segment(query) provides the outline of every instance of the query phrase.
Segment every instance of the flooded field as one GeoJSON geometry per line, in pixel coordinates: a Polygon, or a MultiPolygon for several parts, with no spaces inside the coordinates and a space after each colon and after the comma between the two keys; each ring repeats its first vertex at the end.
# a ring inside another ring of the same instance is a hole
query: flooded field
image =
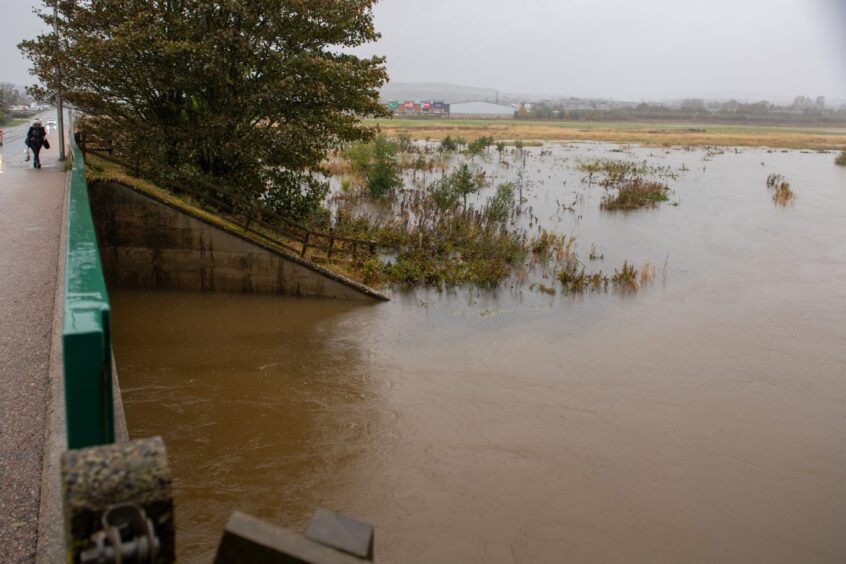
{"type": "MultiPolygon", "coordinates": [[[[240,296],[113,292],[115,351],[131,436],[163,435],[175,475],[181,561],[209,562],[229,513],[237,508],[284,527],[302,529],[317,506],[350,514],[375,524],[377,562],[841,562],[846,551],[846,440],[846,169],[834,166],[834,155],[794,151],[631,148],[600,143],[530,147],[501,166],[495,153],[472,161],[492,182],[522,181],[525,212],[514,220],[525,230],[548,229],[574,237],[587,268],[611,270],[626,261],[656,265],[656,278],[637,293],[548,294],[511,282],[494,291],[473,289],[396,291],[392,303],[376,304],[240,296]],[[577,163],[602,158],[626,159],[673,171],[670,200],[651,209],[614,213],[599,210],[604,188],[584,182],[577,163]],[[765,181],[773,173],[788,179],[796,197],[786,206],[776,205],[765,181]]],[[[537,274],[554,287],[553,273],[537,274]]]]}

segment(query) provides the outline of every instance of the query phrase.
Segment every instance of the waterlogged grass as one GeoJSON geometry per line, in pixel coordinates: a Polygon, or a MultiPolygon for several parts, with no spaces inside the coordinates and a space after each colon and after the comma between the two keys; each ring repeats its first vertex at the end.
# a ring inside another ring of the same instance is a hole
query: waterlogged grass
{"type": "Polygon", "coordinates": [[[603,197],[600,204],[601,209],[610,211],[619,210],[632,210],[647,207],[652,207],[669,200],[670,188],[665,183],[644,178],[645,175],[675,178],[675,173],[668,168],[650,167],[644,162],[640,163],[620,160],[605,159],[577,163],[577,168],[586,175],[582,181],[588,184],[596,183],[609,190],[603,197]]]}
{"type": "Polygon", "coordinates": [[[846,166],[846,150],[843,150],[838,156],[835,161],[836,164],[840,166],[846,166]]]}
{"type": "MultiPolygon", "coordinates": [[[[544,229],[520,228],[515,218],[532,211],[511,182],[498,184],[489,197],[474,208],[468,204],[466,195],[490,187],[483,172],[474,174],[468,166],[473,157],[492,151],[490,139],[480,138],[470,141],[451,136],[438,144],[409,144],[405,151],[419,158],[436,158],[445,154],[461,152],[471,160],[451,163],[452,169],[443,168],[437,177],[413,182],[413,186],[376,197],[362,185],[357,188],[342,183],[342,194],[333,201],[336,206],[333,226],[337,235],[374,240],[395,251],[383,257],[362,258],[352,264],[359,278],[374,286],[449,288],[463,286],[494,288],[504,283],[520,285],[529,280],[531,290],[551,295],[561,292],[567,294],[604,289],[637,289],[640,284],[640,271],[636,271],[637,284],[625,282],[631,268],[628,262],[609,276],[601,272],[587,273],[577,252],[575,238],[544,229]],[[559,281],[560,285],[550,286],[529,278],[538,276],[559,281]]],[[[615,186],[650,170],[645,163],[626,163],[611,160],[584,164],[585,170],[594,170],[602,176],[598,182],[611,182],[615,186]]],[[[346,152],[347,158],[356,158],[357,152],[346,152]]],[[[397,162],[403,162],[407,158],[398,153],[397,162]]],[[[592,251],[591,261],[601,258],[592,251]]],[[[515,144],[516,155],[523,148],[515,144]]],[[[501,145],[495,150],[502,154],[501,145]]]]}
{"type": "Polygon", "coordinates": [[[604,160],[582,161],[578,163],[577,167],[581,172],[589,174],[604,174],[609,177],[616,178],[646,174],[648,170],[645,164],[641,163],[635,163],[626,161],[609,159],[604,160]]]}
{"type": "Polygon", "coordinates": [[[588,174],[605,174],[609,176],[625,176],[631,174],[646,174],[645,166],[625,161],[617,161],[609,159],[599,161],[582,161],[576,166],[579,170],[588,174]]]}
{"type": "Polygon", "coordinates": [[[491,288],[513,275],[525,264],[529,251],[529,245],[524,233],[511,231],[494,222],[488,221],[482,213],[458,213],[445,216],[432,223],[426,222],[413,225],[398,220],[383,224],[376,223],[363,216],[355,217],[341,213],[336,224],[336,232],[345,236],[368,237],[397,249],[395,256],[382,260],[373,258],[353,264],[361,272],[365,281],[372,285],[429,286],[443,288],[467,285],[491,288]]]}
{"type": "Polygon", "coordinates": [[[794,201],[795,195],[791,188],[790,183],[780,174],[770,174],[766,182],[768,188],[772,191],[772,200],[777,206],[786,207],[794,201]]]}
{"type": "Polygon", "coordinates": [[[576,260],[571,260],[557,275],[566,293],[576,293],[606,291],[610,287],[623,292],[631,292],[636,291],[653,280],[655,271],[654,267],[647,262],[639,269],[626,260],[620,269],[615,269],[614,274],[608,275],[601,271],[588,273],[583,265],[576,260]]]}
{"type": "Polygon", "coordinates": [[[616,192],[610,192],[603,197],[600,205],[602,210],[632,210],[647,207],[654,207],[661,203],[669,200],[669,187],[661,182],[645,180],[641,178],[623,180],[617,185],[616,192]]]}

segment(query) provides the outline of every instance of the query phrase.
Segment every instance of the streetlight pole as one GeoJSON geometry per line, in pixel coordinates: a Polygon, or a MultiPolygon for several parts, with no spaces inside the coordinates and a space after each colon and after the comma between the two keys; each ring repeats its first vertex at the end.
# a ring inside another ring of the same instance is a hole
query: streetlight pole
{"type": "Polygon", "coordinates": [[[54,31],[56,35],[57,51],[57,71],[58,77],[57,100],[57,123],[59,134],[59,161],[65,161],[65,144],[64,117],[62,91],[62,76],[60,56],[61,46],[59,34],[57,0],[53,0],[54,31]]]}

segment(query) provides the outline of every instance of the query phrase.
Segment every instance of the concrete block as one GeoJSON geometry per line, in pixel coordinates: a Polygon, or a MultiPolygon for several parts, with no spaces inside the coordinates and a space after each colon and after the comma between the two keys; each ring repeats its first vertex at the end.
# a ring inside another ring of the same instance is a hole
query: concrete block
{"type": "Polygon", "coordinates": [[[162,564],[173,562],[175,558],[174,519],[171,480],[164,443],[157,437],[115,444],[70,451],[63,454],[61,461],[61,480],[63,491],[67,562],[78,563],[82,552],[92,546],[91,536],[102,529],[101,518],[104,511],[113,505],[129,503],[139,506],[153,522],[161,547],[155,562],[162,564]]]}
{"type": "Polygon", "coordinates": [[[372,562],[373,554],[374,528],[368,524],[350,517],[322,509],[318,509],[312,519],[307,528],[304,536],[309,539],[331,548],[347,553],[372,562]]]}
{"type": "Polygon", "coordinates": [[[363,564],[361,560],[300,536],[293,532],[273,526],[253,517],[235,511],[228,521],[213,564],[363,564]]]}

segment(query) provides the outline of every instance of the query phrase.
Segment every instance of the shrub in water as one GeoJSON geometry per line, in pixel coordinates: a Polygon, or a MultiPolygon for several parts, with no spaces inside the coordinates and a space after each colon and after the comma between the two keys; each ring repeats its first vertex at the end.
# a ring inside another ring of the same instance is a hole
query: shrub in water
{"type": "Polygon", "coordinates": [[[489,200],[485,208],[484,213],[487,220],[494,223],[505,223],[511,215],[515,205],[514,199],[515,197],[515,191],[512,183],[504,183],[497,186],[495,194],[489,200]]]}
{"type": "Polygon", "coordinates": [[[452,152],[457,150],[458,146],[457,142],[450,136],[446,136],[442,141],[440,145],[440,150],[444,152],[452,152]]]}
{"type": "Polygon", "coordinates": [[[373,162],[367,166],[367,183],[370,193],[375,197],[381,197],[390,192],[401,185],[401,180],[395,158],[396,146],[383,136],[379,136],[375,141],[373,147],[373,162]]]}

